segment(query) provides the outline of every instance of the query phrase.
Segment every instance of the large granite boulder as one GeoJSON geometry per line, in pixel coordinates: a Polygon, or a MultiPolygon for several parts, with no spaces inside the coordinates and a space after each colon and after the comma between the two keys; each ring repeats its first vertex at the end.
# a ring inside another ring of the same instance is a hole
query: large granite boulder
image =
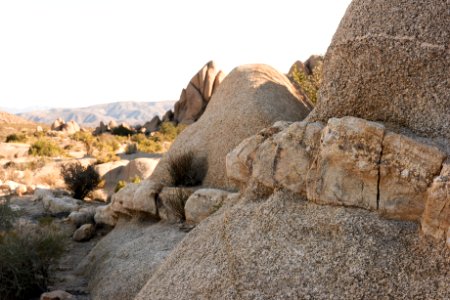
{"type": "Polygon", "coordinates": [[[395,221],[383,219],[376,213],[361,209],[318,205],[294,196],[287,192],[278,191],[269,198],[249,202],[245,196],[234,206],[224,207],[215,214],[204,220],[185,237],[152,275],[134,300],[155,299],[312,299],[379,299],[387,296],[394,299],[445,299],[450,292],[448,262],[450,255],[440,247],[434,248],[423,242],[417,234],[418,224],[407,221],[395,221]]]}
{"type": "Polygon", "coordinates": [[[448,1],[439,0],[421,1],[381,0],[354,0],[349,7],[336,32],[325,57],[323,81],[317,106],[308,119],[324,121],[332,117],[355,116],[370,120],[391,122],[411,129],[424,136],[443,136],[450,139],[450,83],[449,79],[450,61],[450,18],[448,1]]]}
{"type": "Polygon", "coordinates": [[[207,187],[226,188],[233,187],[228,181],[226,176],[225,159],[227,153],[235,147],[244,139],[280,120],[296,121],[304,119],[312,108],[306,97],[299,93],[286,76],[266,65],[245,65],[234,69],[224,80],[212,97],[202,117],[196,122],[185,129],[176,139],[167,154],[163,157],[150,178],[155,181],[160,181],[172,184],[167,169],[168,159],[188,151],[194,151],[194,163],[200,165],[204,168],[203,185],[207,187]]]}

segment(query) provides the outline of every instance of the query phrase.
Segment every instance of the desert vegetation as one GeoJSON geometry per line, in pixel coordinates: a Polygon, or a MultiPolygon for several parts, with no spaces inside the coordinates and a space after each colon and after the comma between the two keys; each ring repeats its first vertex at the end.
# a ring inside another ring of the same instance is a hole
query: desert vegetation
{"type": "Polygon", "coordinates": [[[306,95],[311,102],[315,104],[317,103],[318,92],[320,88],[322,82],[323,64],[320,64],[314,68],[312,74],[308,74],[304,71],[298,69],[297,65],[294,65],[294,69],[292,75],[294,81],[302,90],[306,95]]]}
{"type": "Polygon", "coordinates": [[[64,250],[64,238],[56,228],[48,226],[42,226],[31,224],[25,224],[13,226],[18,214],[9,207],[9,203],[4,201],[0,205],[0,298],[5,300],[22,299],[27,299],[38,297],[42,292],[46,291],[50,278],[50,268],[55,261],[61,256],[64,250]]]}
{"type": "Polygon", "coordinates": [[[93,164],[86,167],[77,161],[76,163],[73,163],[62,165],[61,169],[61,173],[64,180],[69,190],[73,193],[73,198],[83,200],[86,196],[98,186],[100,182],[100,176],[95,170],[93,164]]]}
{"type": "Polygon", "coordinates": [[[48,138],[41,138],[43,139],[39,139],[30,146],[29,153],[30,155],[35,156],[52,157],[64,155],[64,151],[55,141],[51,140],[48,138]]]}
{"type": "Polygon", "coordinates": [[[182,153],[169,156],[167,164],[167,170],[171,178],[173,186],[194,186],[200,184],[199,176],[196,169],[194,164],[194,160],[195,156],[193,151],[180,152],[182,153]]]}

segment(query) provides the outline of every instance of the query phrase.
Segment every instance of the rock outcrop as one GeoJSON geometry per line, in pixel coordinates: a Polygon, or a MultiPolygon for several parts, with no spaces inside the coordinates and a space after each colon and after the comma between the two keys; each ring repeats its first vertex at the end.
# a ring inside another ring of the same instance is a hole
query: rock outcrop
{"type": "Polygon", "coordinates": [[[125,221],[119,223],[112,231],[97,244],[87,257],[82,260],[77,271],[89,277],[89,288],[92,299],[133,299],[151,276],[162,261],[186,234],[176,227],[163,224],[154,224],[146,222],[131,222],[125,221]],[[114,280],[108,280],[108,278],[114,278],[114,280]]]}
{"type": "Polygon", "coordinates": [[[214,94],[201,118],[196,122],[185,129],[176,139],[167,154],[163,157],[150,178],[156,181],[163,181],[170,184],[167,168],[168,157],[176,156],[184,152],[192,150],[195,155],[195,162],[206,168],[203,183],[205,187],[227,188],[232,187],[228,183],[225,167],[225,156],[244,139],[279,120],[285,120],[292,121],[301,120],[307,116],[312,107],[305,97],[297,91],[286,76],[265,65],[246,65],[234,69],[225,79],[214,94]]]}
{"type": "Polygon", "coordinates": [[[64,132],[70,135],[75,133],[81,130],[81,129],[77,122],[76,122],[72,120],[66,123],[63,119],[59,118],[53,122],[51,126],[51,130],[55,131],[59,131],[64,132]]]}
{"type": "Polygon", "coordinates": [[[190,124],[198,120],[204,111],[211,97],[225,77],[225,74],[221,71],[217,69],[213,61],[210,61],[192,78],[187,87],[183,89],[179,100],[174,107],[174,119],[177,123],[190,124]]]}
{"type": "Polygon", "coordinates": [[[308,299],[375,299],[384,297],[414,299],[445,299],[450,291],[448,262],[450,258],[450,253],[423,244],[417,234],[418,224],[412,222],[385,220],[376,213],[361,209],[317,205],[283,191],[279,191],[267,199],[258,198],[255,202],[244,197],[232,207],[225,207],[201,223],[186,236],[153,274],[135,299],[139,300],[150,299],[308,299]]]}
{"type": "Polygon", "coordinates": [[[390,219],[418,221],[422,220],[429,232],[441,238],[450,230],[449,223],[450,211],[445,208],[448,204],[448,196],[445,192],[447,171],[444,162],[448,154],[432,144],[431,140],[425,143],[420,140],[395,133],[385,128],[383,124],[352,117],[331,118],[326,125],[319,122],[298,122],[292,123],[280,122],[245,140],[227,155],[227,173],[230,178],[240,183],[242,190],[256,184],[269,190],[286,189],[319,204],[357,207],[379,212],[390,219]]]}
{"type": "Polygon", "coordinates": [[[425,2],[392,0],[354,0],[349,7],[336,32],[325,57],[324,68],[324,76],[318,103],[308,120],[315,121],[325,121],[332,117],[355,116],[370,120],[391,122],[411,129],[420,135],[450,138],[450,87],[448,71],[450,67],[450,34],[448,29],[450,21],[449,6],[447,1],[435,0],[425,2]]]}

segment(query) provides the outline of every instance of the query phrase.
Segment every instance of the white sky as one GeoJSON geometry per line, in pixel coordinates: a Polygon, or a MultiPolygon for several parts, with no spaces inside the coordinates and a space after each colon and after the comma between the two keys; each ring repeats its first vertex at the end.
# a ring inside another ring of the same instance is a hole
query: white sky
{"type": "Polygon", "coordinates": [[[0,107],[24,108],[29,106],[72,107],[119,101],[144,101],[177,100],[182,88],[186,86],[192,76],[208,61],[213,59],[219,67],[228,73],[235,66],[248,63],[266,63],[285,73],[295,60],[305,60],[312,54],[324,54],[350,0],[284,0],[270,1],[230,0],[224,1],[208,0],[172,0],[148,1],[80,0],[73,1],[61,0],[0,0],[0,107]]]}

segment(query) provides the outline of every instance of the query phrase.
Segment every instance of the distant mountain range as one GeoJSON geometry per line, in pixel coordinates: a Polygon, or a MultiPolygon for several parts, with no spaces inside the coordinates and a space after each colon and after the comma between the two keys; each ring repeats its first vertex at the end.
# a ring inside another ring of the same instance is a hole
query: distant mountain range
{"type": "Polygon", "coordinates": [[[175,101],[147,102],[118,102],[79,108],[56,108],[45,110],[34,111],[22,113],[16,115],[31,121],[50,124],[59,117],[66,121],[75,120],[79,125],[90,127],[95,127],[99,125],[100,121],[107,123],[113,120],[119,123],[126,122],[131,125],[142,124],[150,120],[156,115],[163,116],[166,111],[173,108],[175,101]]]}

